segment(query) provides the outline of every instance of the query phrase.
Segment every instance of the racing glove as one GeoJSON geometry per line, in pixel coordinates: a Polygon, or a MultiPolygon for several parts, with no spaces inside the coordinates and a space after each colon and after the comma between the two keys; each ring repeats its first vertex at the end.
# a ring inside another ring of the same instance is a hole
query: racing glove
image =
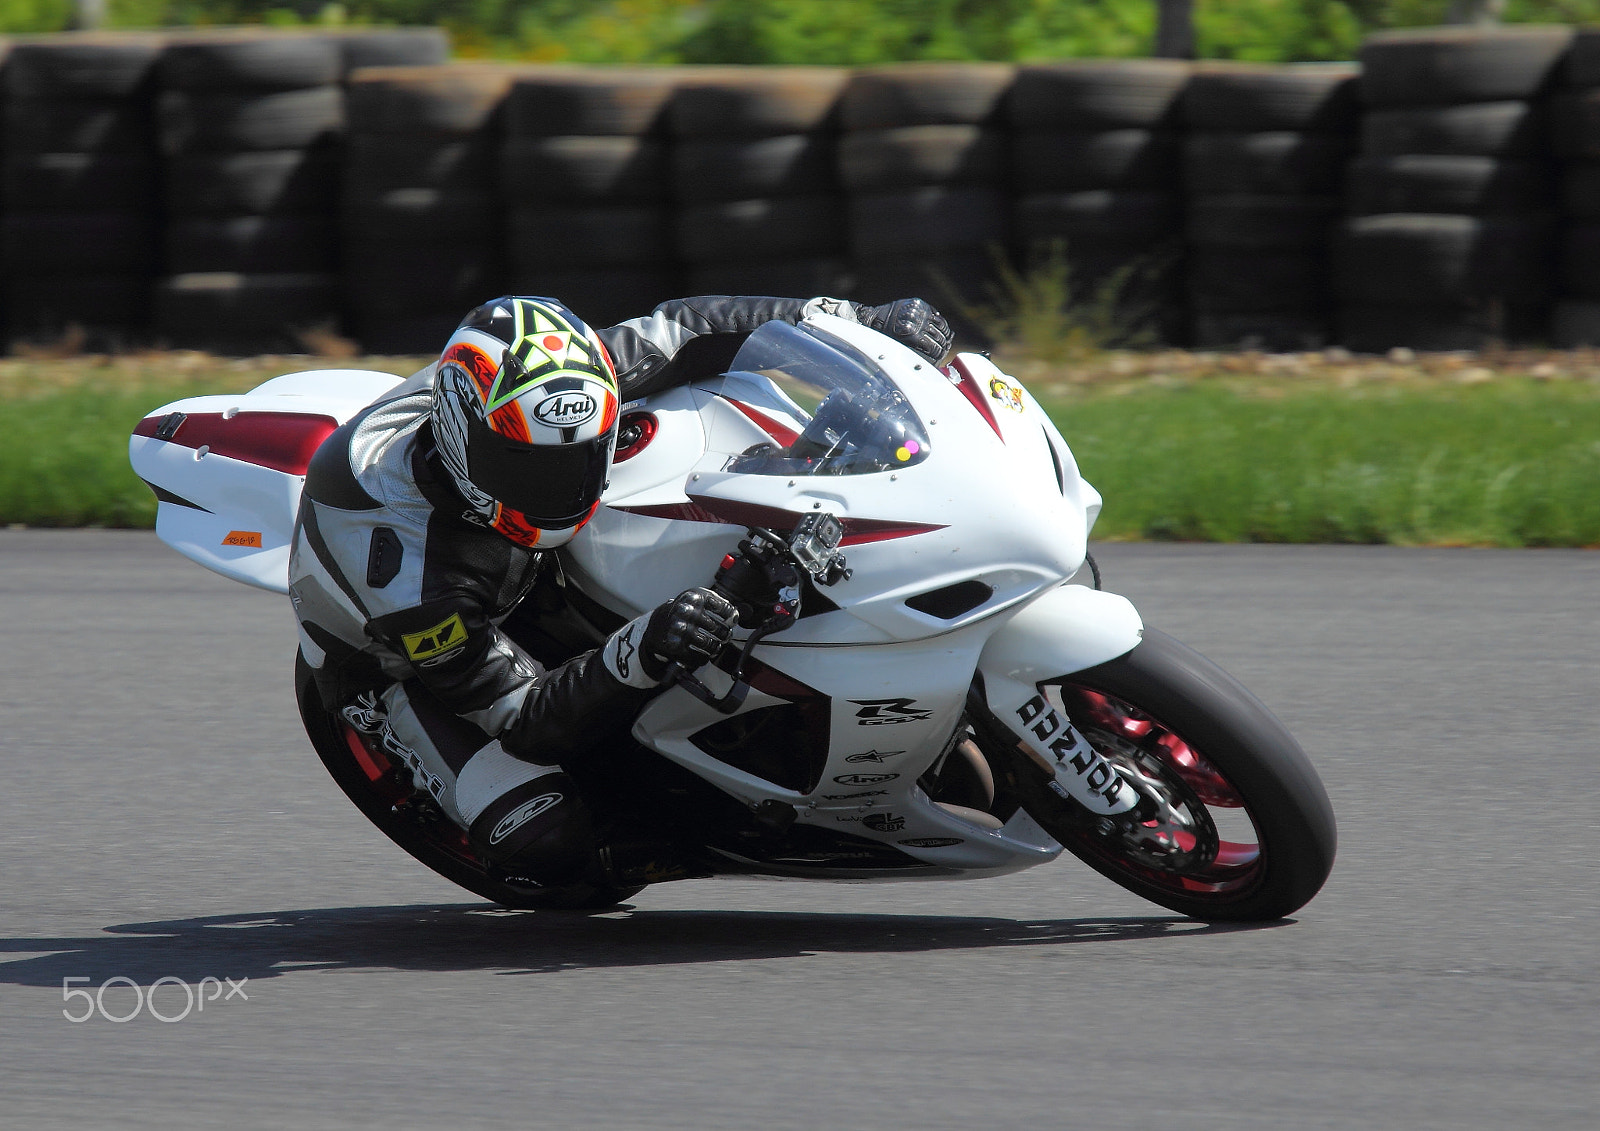
{"type": "Polygon", "coordinates": [[[672,663],[680,663],[691,672],[713,659],[728,643],[738,619],[738,610],[730,601],[708,588],[688,589],[671,601],[664,603],[651,613],[640,642],[641,658],[647,674],[659,681],[672,663]]]}
{"type": "Polygon", "coordinates": [[[947,320],[930,304],[921,298],[908,298],[877,306],[859,306],[857,310],[859,321],[870,328],[886,334],[937,364],[948,354],[953,343],[953,334],[947,320]]]}

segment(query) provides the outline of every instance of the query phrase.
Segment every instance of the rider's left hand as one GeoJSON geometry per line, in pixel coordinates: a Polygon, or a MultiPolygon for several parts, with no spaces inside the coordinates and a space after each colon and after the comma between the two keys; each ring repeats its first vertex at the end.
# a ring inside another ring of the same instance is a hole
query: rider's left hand
{"type": "Polygon", "coordinates": [[[931,304],[920,298],[908,298],[877,306],[858,306],[858,316],[864,325],[893,337],[936,364],[948,354],[953,344],[953,333],[947,321],[931,304]]]}
{"type": "Polygon", "coordinates": [[[646,671],[650,678],[661,679],[671,663],[680,663],[691,672],[713,659],[727,644],[738,621],[738,612],[735,606],[723,596],[705,587],[683,591],[678,597],[659,606],[650,616],[641,643],[646,671]]]}

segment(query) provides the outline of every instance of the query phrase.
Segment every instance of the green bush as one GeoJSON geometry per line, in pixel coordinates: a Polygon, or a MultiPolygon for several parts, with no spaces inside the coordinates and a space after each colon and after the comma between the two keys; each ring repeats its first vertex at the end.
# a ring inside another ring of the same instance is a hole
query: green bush
{"type": "MultiPolygon", "coordinates": [[[[128,28],[201,24],[437,24],[450,29],[462,54],[604,63],[669,63],[694,62],[867,64],[909,59],[1006,60],[1147,54],[1153,40],[1156,0],[343,0],[110,0],[109,26],[128,28]]],[[[1201,57],[1272,61],[1351,58],[1363,34],[1380,28],[1433,25],[1443,20],[1451,0],[1197,0],[1194,18],[1201,57]]],[[[0,32],[54,31],[71,25],[72,0],[0,0],[0,32]]],[[[1509,0],[1507,22],[1600,22],[1600,0],[1509,0]]]]}

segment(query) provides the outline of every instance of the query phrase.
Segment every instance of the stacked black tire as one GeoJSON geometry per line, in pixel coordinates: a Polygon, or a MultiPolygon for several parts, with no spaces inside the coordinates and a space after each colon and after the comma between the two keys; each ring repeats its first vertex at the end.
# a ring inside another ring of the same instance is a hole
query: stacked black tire
{"type": "Polygon", "coordinates": [[[1558,347],[1600,346],[1600,30],[1580,30],[1574,37],[1563,75],[1564,87],[1551,100],[1551,139],[1559,160],[1558,171],[1561,209],[1560,264],[1561,296],[1554,309],[1550,330],[1551,343],[1558,347]]]}
{"type": "Polygon", "coordinates": [[[516,293],[556,296],[594,325],[605,325],[640,314],[679,292],[680,280],[672,242],[668,113],[678,75],[670,69],[592,70],[553,68],[518,78],[507,97],[505,141],[500,166],[500,194],[507,213],[509,287],[516,293]]]}
{"type": "Polygon", "coordinates": [[[801,297],[838,293],[846,286],[846,240],[844,204],[835,173],[837,140],[836,107],[848,73],[834,67],[711,68],[687,80],[673,96],[671,167],[676,210],[674,233],[676,255],[685,267],[684,287],[691,294],[763,294],[801,297]]]}
{"type": "Polygon", "coordinates": [[[343,52],[335,39],[320,36],[272,34],[242,30],[179,36],[167,45],[159,66],[158,124],[160,145],[166,161],[165,276],[156,295],[156,332],[169,344],[228,353],[304,349],[307,332],[333,330],[338,320],[336,193],[344,121],[343,52]]]}
{"type": "Polygon", "coordinates": [[[958,320],[963,306],[981,301],[1008,236],[1007,166],[1002,104],[1015,72],[1009,65],[920,63],[862,69],[853,73],[841,97],[840,177],[847,195],[849,248],[854,279],[850,297],[874,304],[912,295],[927,298],[958,320]]]}
{"type": "Polygon", "coordinates": [[[1356,67],[1348,64],[1300,64],[1270,67],[1233,64],[1200,66],[1192,76],[1184,96],[1184,118],[1189,131],[1184,143],[1188,302],[1193,315],[1193,342],[1200,347],[1258,348],[1276,351],[1320,348],[1328,343],[1332,328],[1332,299],[1328,284],[1330,244],[1340,210],[1339,192],[1345,167],[1354,150],[1359,111],[1356,67]]]}
{"type": "Polygon", "coordinates": [[[1343,345],[1365,352],[1394,348],[1475,349],[1492,342],[1543,337],[1555,272],[1555,226],[1543,97],[1567,51],[1572,32],[1563,28],[1519,27],[1495,29],[1457,28],[1384,33],[1369,38],[1361,48],[1363,114],[1361,158],[1350,169],[1345,200],[1351,216],[1342,226],[1335,273],[1343,345]]]}
{"type": "Polygon", "coordinates": [[[71,330],[95,348],[110,348],[138,339],[145,329],[156,268],[158,233],[156,207],[158,165],[152,138],[150,95],[161,39],[138,35],[68,35],[15,42],[4,71],[5,127],[0,262],[4,264],[4,304],[8,338],[54,338],[71,330]]]}
{"type": "Polygon", "coordinates": [[[498,194],[501,109],[517,72],[499,65],[461,64],[444,67],[386,67],[356,71],[347,87],[349,127],[341,209],[344,298],[347,330],[370,352],[423,353],[437,350],[468,309],[503,292],[505,227],[498,194]]]}
{"type": "Polygon", "coordinates": [[[1182,231],[1180,100],[1191,70],[1187,63],[1153,60],[1074,60],[1021,66],[1008,104],[1014,203],[1012,222],[1019,263],[1026,269],[1048,268],[1052,257],[1064,254],[1074,303],[1114,302],[1129,330],[1157,327],[1168,339],[1182,331],[1177,283],[1182,231]]]}
{"type": "Polygon", "coordinates": [[[442,28],[424,27],[390,27],[386,28],[353,28],[329,32],[340,48],[344,81],[348,81],[356,70],[372,67],[431,66],[446,64],[451,50],[449,36],[442,28]]]}

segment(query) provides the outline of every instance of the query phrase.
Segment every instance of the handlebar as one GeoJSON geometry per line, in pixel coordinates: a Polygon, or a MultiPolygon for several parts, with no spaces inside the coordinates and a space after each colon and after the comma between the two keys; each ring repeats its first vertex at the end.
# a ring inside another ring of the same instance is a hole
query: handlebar
{"type": "Polygon", "coordinates": [[[738,606],[740,625],[751,629],[732,672],[733,683],[728,693],[719,697],[679,661],[669,666],[663,683],[678,686],[721,713],[732,715],[744,704],[750,688],[742,676],[755,646],[764,638],[792,626],[800,617],[804,578],[819,586],[831,586],[849,578],[852,572],[838,549],[844,530],[837,517],[824,511],[805,515],[787,539],[762,527],[750,527],[735,552],[726,555],[709,587],[738,606]]]}

